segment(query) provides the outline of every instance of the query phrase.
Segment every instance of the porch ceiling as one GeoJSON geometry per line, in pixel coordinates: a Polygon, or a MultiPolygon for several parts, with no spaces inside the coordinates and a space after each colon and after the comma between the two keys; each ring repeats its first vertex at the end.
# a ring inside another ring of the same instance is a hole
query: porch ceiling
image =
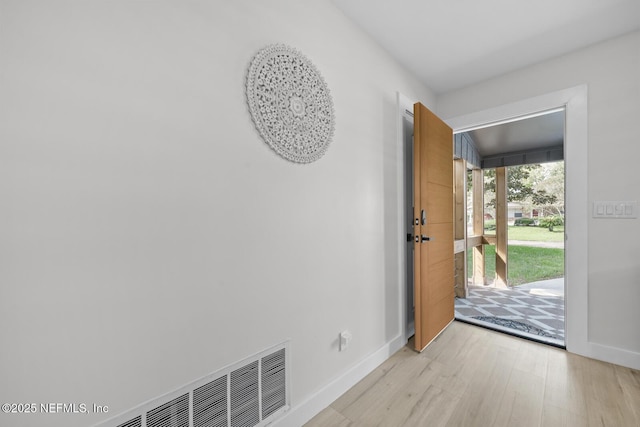
{"type": "Polygon", "coordinates": [[[548,114],[474,130],[467,132],[473,141],[481,157],[493,156],[516,152],[524,152],[545,147],[561,146],[564,142],[564,132],[565,112],[563,110],[548,114]]]}

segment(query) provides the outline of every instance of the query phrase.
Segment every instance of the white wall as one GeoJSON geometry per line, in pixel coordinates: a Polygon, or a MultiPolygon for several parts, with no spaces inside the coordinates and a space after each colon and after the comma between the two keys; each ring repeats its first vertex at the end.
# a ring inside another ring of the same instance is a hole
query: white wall
{"type": "MultiPolygon", "coordinates": [[[[432,106],[436,97],[376,46],[327,1],[301,2],[293,0],[177,1],[14,1],[0,2],[0,385],[0,402],[79,403],[109,405],[109,415],[0,415],[1,426],[85,426],[110,417],[290,337],[292,360],[292,402],[295,407],[401,334],[398,253],[403,245],[398,230],[399,176],[396,143],[396,90],[432,106]],[[332,91],[336,114],[336,132],[331,148],[321,160],[309,165],[296,165],[279,158],[256,134],[245,103],[244,80],[250,59],[261,47],[278,41],[299,49],[315,63],[332,91]],[[353,332],[352,346],[345,352],[337,352],[338,332],[347,328],[353,332]]],[[[608,181],[630,172],[618,167],[608,181]]],[[[594,276],[607,265],[600,262],[594,276]]]]}
{"type": "MultiPolygon", "coordinates": [[[[583,141],[588,155],[588,204],[584,207],[586,215],[590,216],[591,202],[595,200],[640,200],[640,181],[636,168],[640,152],[637,123],[640,112],[640,34],[636,32],[524,69],[438,97],[438,114],[445,119],[484,110],[584,84],[588,86],[588,141],[583,141]]],[[[640,311],[636,308],[640,297],[640,263],[637,258],[640,251],[640,219],[628,220],[606,220],[589,218],[587,228],[588,238],[588,288],[588,340],[593,346],[591,355],[640,366],[640,335],[636,326],[640,324],[640,311]]]]}

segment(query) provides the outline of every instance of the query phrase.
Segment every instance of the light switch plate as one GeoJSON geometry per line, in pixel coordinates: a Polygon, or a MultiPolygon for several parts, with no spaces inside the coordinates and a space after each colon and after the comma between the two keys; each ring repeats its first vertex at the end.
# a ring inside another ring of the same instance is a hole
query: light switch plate
{"type": "Polygon", "coordinates": [[[637,218],[638,212],[638,205],[637,201],[593,201],[593,218],[627,219],[633,219],[637,218]]]}

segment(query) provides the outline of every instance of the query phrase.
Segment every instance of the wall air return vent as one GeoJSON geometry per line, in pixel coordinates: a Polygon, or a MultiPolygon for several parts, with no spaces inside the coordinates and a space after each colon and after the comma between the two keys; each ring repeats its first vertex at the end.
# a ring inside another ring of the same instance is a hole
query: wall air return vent
{"type": "Polygon", "coordinates": [[[228,412],[227,407],[228,402],[227,397],[227,376],[225,375],[198,388],[193,391],[193,427],[227,427],[228,412]]]}
{"type": "Polygon", "coordinates": [[[119,425],[116,427],[142,427],[142,418],[141,416],[137,416],[137,417],[119,425]]]}
{"type": "Polygon", "coordinates": [[[285,369],[286,365],[285,354],[285,350],[282,349],[274,353],[264,357],[261,361],[262,389],[262,417],[266,418],[275,412],[286,404],[286,380],[285,369]]]}
{"type": "Polygon", "coordinates": [[[189,427],[189,394],[187,393],[147,412],[146,423],[146,427],[189,427]]]}
{"type": "Polygon", "coordinates": [[[258,361],[255,362],[236,370],[231,373],[230,385],[231,415],[231,427],[249,427],[256,426],[260,420],[259,401],[259,384],[258,361]]]}
{"type": "Polygon", "coordinates": [[[287,341],[197,380],[179,389],[152,400],[109,420],[99,423],[96,427],[259,427],[265,426],[283,415],[290,408],[289,387],[289,374],[288,343],[287,341]]]}

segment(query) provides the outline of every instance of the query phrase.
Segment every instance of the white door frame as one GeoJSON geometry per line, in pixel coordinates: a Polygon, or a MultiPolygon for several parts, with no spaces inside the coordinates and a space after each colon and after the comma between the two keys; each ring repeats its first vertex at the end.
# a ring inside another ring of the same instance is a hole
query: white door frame
{"type": "MultiPolygon", "coordinates": [[[[565,293],[566,297],[565,326],[565,342],[567,350],[574,353],[606,360],[615,359],[615,354],[603,354],[601,346],[595,346],[588,341],[588,253],[587,249],[588,215],[590,211],[588,204],[587,171],[588,132],[587,85],[583,85],[460,116],[448,118],[441,117],[456,133],[471,129],[515,120],[559,107],[565,107],[565,135],[564,148],[565,170],[565,215],[566,219],[565,236],[565,293]]],[[[403,337],[406,337],[406,298],[404,278],[401,278],[401,321],[403,337]]],[[[410,99],[398,92],[398,114],[401,122],[402,112],[413,105],[410,99]]],[[[398,148],[402,151],[402,129],[399,125],[398,138],[398,148]]],[[[405,265],[405,254],[400,254],[400,265],[405,265]]],[[[404,203],[399,207],[404,210],[404,203]]]]}
{"type": "Polygon", "coordinates": [[[583,85],[527,99],[474,113],[447,119],[442,118],[457,132],[492,124],[511,121],[559,107],[565,107],[565,134],[564,149],[565,171],[565,216],[566,220],[565,233],[565,344],[568,351],[587,356],[593,357],[592,347],[588,341],[588,250],[588,216],[589,212],[587,183],[588,177],[587,165],[588,137],[587,85],[583,85]]]}
{"type": "MultiPolygon", "coordinates": [[[[398,212],[398,236],[402,237],[404,242],[407,232],[407,225],[405,222],[406,214],[405,210],[408,202],[406,198],[407,172],[405,168],[405,139],[406,137],[403,124],[405,118],[413,118],[413,105],[417,102],[410,99],[401,93],[397,91],[397,128],[398,190],[399,197],[398,212]]],[[[407,289],[408,284],[406,275],[407,261],[407,256],[412,256],[412,254],[407,254],[407,243],[402,243],[403,250],[399,251],[398,256],[399,274],[398,278],[400,298],[400,320],[402,345],[406,344],[410,337],[414,334],[415,326],[407,323],[408,315],[408,309],[407,304],[408,300],[407,289]]]]}

